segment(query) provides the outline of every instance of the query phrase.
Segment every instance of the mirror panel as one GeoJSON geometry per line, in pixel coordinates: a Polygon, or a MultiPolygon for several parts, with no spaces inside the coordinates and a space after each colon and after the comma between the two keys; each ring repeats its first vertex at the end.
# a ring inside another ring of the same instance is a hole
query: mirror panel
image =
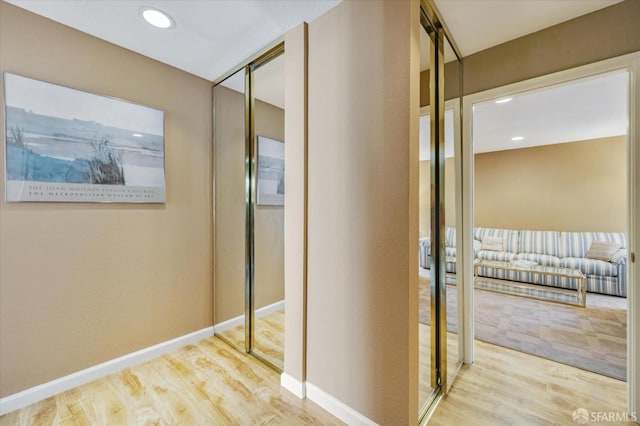
{"type": "MultiPolygon", "coordinates": [[[[418,326],[419,336],[419,397],[418,401],[421,408],[426,407],[435,395],[435,389],[431,386],[432,380],[431,355],[432,348],[431,343],[431,330],[430,323],[431,313],[430,290],[430,270],[422,266],[430,266],[430,256],[425,257],[421,255],[419,273],[419,322],[418,326]]],[[[420,127],[419,210],[419,227],[420,245],[430,245],[431,222],[430,199],[430,115],[428,106],[421,108],[420,127]]],[[[431,41],[425,28],[421,26],[420,33],[421,72],[428,73],[430,45],[431,41]]]]}
{"type": "Polygon", "coordinates": [[[461,256],[457,257],[457,249],[461,248],[462,230],[458,225],[461,208],[461,188],[457,187],[456,177],[461,171],[460,151],[462,146],[460,105],[462,66],[453,46],[448,41],[433,4],[426,0],[421,3],[421,72],[420,169],[420,201],[419,224],[420,228],[419,315],[419,403],[421,420],[432,408],[435,397],[449,390],[462,363],[463,347],[462,333],[458,331],[462,316],[463,284],[459,272],[463,270],[461,256]]]}
{"type": "Polygon", "coordinates": [[[461,191],[457,193],[456,177],[461,175],[462,167],[461,160],[461,131],[462,127],[460,111],[461,99],[460,95],[461,79],[461,65],[454,52],[446,36],[444,41],[445,59],[444,73],[445,87],[445,216],[445,229],[446,295],[446,337],[447,353],[446,357],[447,367],[446,393],[450,389],[462,364],[463,344],[462,335],[459,331],[462,323],[462,304],[464,287],[462,281],[462,273],[458,274],[462,269],[462,251],[456,248],[462,247],[462,239],[461,216],[461,191]],[[447,62],[447,52],[451,59],[447,62]]]}
{"type": "Polygon", "coordinates": [[[216,334],[239,349],[245,351],[245,299],[246,215],[245,184],[246,180],[245,159],[246,154],[245,121],[245,70],[241,69],[213,88],[214,116],[214,171],[215,175],[214,224],[215,235],[214,240],[214,323],[216,327],[216,334]]]}
{"type": "Polygon", "coordinates": [[[255,179],[254,226],[254,276],[253,280],[254,296],[254,327],[252,349],[254,353],[279,368],[284,369],[284,188],[284,53],[253,70],[252,88],[254,95],[253,113],[254,127],[255,179]]]}

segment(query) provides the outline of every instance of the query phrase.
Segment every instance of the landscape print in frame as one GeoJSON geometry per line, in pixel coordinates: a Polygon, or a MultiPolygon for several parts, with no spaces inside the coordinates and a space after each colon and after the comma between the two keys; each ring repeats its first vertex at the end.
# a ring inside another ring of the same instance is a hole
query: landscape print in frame
{"type": "Polygon", "coordinates": [[[4,72],[5,114],[5,193],[7,202],[92,202],[165,203],[164,144],[164,111],[4,72]]]}

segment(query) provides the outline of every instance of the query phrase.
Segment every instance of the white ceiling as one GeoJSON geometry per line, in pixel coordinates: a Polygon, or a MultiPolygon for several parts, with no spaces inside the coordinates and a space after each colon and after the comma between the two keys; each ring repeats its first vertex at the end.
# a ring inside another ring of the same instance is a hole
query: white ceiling
{"type": "Polygon", "coordinates": [[[463,57],[540,30],[617,3],[624,0],[435,0],[436,5],[444,21],[460,50],[463,57]]]}
{"type": "MultiPolygon", "coordinates": [[[[38,14],[212,81],[216,80],[249,57],[302,21],[310,22],[338,4],[340,0],[112,0],[5,0],[8,2],[38,14]],[[175,21],[175,29],[160,30],[145,24],[139,13],[142,6],[154,7],[169,13],[175,21]]],[[[616,3],[623,0],[434,0],[464,56],[616,3]]]]}
{"type": "MultiPolygon", "coordinates": [[[[78,0],[5,0],[13,4],[87,33],[212,81],[216,80],[302,21],[310,22],[338,4],[341,0],[78,0]],[[156,29],[145,23],[139,13],[143,6],[155,7],[169,13],[175,21],[175,28],[168,30],[156,29]]],[[[434,0],[464,57],[465,56],[622,1],[613,0],[434,0]]],[[[283,73],[277,62],[265,68],[262,77],[264,91],[257,96],[277,106],[283,106],[283,73]],[[267,75],[270,67],[273,75],[267,75]]],[[[422,70],[428,67],[428,55],[423,54],[422,70]]],[[[530,117],[539,112],[521,110],[522,115],[530,117]]],[[[512,109],[528,103],[523,100],[511,104],[512,109]]],[[[454,59],[450,50],[446,60],[454,59]]],[[[426,46],[424,33],[420,44],[426,46]]],[[[225,84],[234,84],[232,79],[225,84]]]]}
{"type": "Polygon", "coordinates": [[[301,22],[310,22],[338,4],[340,0],[128,0],[6,0],[10,3],[74,28],[209,80],[214,81],[301,22]],[[146,23],[140,15],[140,9],[144,6],[152,7],[165,11],[175,20],[175,27],[168,30],[157,29],[146,23]]]}

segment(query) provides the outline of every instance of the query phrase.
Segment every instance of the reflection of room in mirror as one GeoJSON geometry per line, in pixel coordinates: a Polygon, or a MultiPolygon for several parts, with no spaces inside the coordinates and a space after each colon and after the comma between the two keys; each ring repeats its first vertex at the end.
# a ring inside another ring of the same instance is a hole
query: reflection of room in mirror
{"type": "Polygon", "coordinates": [[[257,150],[258,154],[257,165],[257,201],[258,205],[265,205],[284,206],[285,185],[284,176],[284,143],[264,136],[257,136],[257,142],[258,146],[257,150]]]}
{"type": "MultiPolygon", "coordinates": [[[[282,55],[257,68],[254,72],[254,95],[256,100],[260,100],[284,110],[284,56],[282,55]],[[255,78],[259,73],[259,79],[255,78]]],[[[221,85],[244,94],[245,82],[245,75],[244,68],[223,81],[221,85]]]]}
{"type": "Polygon", "coordinates": [[[255,98],[284,110],[284,89],[285,85],[284,74],[284,55],[280,55],[267,63],[259,67],[254,73],[254,88],[255,98]]]}
{"type": "MultiPolygon", "coordinates": [[[[445,38],[441,55],[443,86],[435,85],[431,81],[432,50],[435,46],[425,28],[421,28],[420,40],[421,60],[420,66],[421,76],[420,104],[421,110],[419,137],[420,182],[419,187],[419,232],[422,246],[432,233],[432,214],[445,214],[437,219],[445,226],[456,227],[456,162],[455,146],[461,135],[460,100],[461,80],[460,63],[454,49],[445,38]],[[443,87],[442,98],[438,100],[437,105],[443,105],[443,128],[438,131],[443,135],[444,162],[430,161],[438,146],[432,147],[431,132],[436,124],[433,108],[429,105],[436,95],[433,91],[436,86],[443,87]],[[436,194],[431,181],[434,174],[443,184],[444,195],[432,212],[431,202],[436,194]]],[[[453,382],[462,363],[462,333],[458,333],[458,324],[462,324],[462,286],[456,286],[456,260],[446,263],[446,276],[432,289],[431,271],[425,267],[419,269],[420,296],[419,307],[419,397],[420,415],[424,414],[438,392],[446,392],[453,382]],[[436,290],[445,296],[446,303],[431,305],[430,293],[436,290]],[[440,339],[430,339],[434,330],[439,330],[440,339]],[[447,384],[445,389],[434,383],[447,384]],[[446,315],[446,321],[442,321],[443,310],[446,315]],[[432,358],[436,353],[443,355],[445,356],[432,358]],[[434,359],[439,359],[438,365],[433,363],[434,359]],[[436,289],[443,284],[446,289],[436,289]]],[[[440,238],[456,238],[448,233],[440,238]]]]}
{"type": "Polygon", "coordinates": [[[264,63],[251,67],[253,75],[251,79],[254,98],[251,120],[253,124],[253,146],[250,155],[245,149],[245,95],[246,69],[242,68],[215,88],[214,97],[216,104],[216,123],[214,127],[216,142],[216,176],[225,176],[224,185],[216,185],[216,264],[220,265],[216,270],[216,333],[240,350],[245,351],[247,334],[245,319],[245,280],[246,262],[252,264],[251,288],[254,307],[252,340],[250,344],[251,352],[277,368],[282,369],[284,356],[284,178],[284,56],[280,55],[264,63]],[[251,172],[256,173],[251,192],[257,197],[250,205],[253,218],[253,231],[249,241],[253,244],[252,259],[245,259],[245,226],[246,212],[245,195],[246,161],[249,154],[248,165],[255,161],[256,169],[251,172]]]}
{"type": "MultiPolygon", "coordinates": [[[[429,37],[425,29],[422,26],[420,29],[420,68],[421,72],[429,69],[430,63],[430,59],[429,50],[430,44],[429,37]]],[[[447,64],[458,60],[454,50],[451,46],[447,39],[445,39],[444,48],[444,58],[445,64],[447,64]]]]}
{"type": "Polygon", "coordinates": [[[214,227],[215,231],[214,248],[214,316],[215,334],[231,342],[241,351],[245,351],[244,336],[237,342],[232,336],[227,338],[228,330],[244,324],[245,318],[245,256],[247,244],[246,238],[245,169],[245,110],[244,87],[244,69],[242,69],[214,88],[214,147],[215,201],[214,227]]]}
{"type": "Polygon", "coordinates": [[[253,71],[253,91],[255,95],[254,122],[256,165],[254,216],[254,280],[253,284],[255,313],[254,335],[252,347],[254,353],[278,368],[283,369],[284,345],[284,195],[286,190],[284,179],[284,148],[286,142],[284,138],[284,55],[280,55],[261,65],[253,71]]]}
{"type": "MultiPolygon", "coordinates": [[[[430,116],[428,113],[420,116],[420,132],[419,136],[420,144],[420,161],[426,161],[430,159],[430,131],[431,127],[430,120],[430,116]]],[[[454,114],[452,109],[447,109],[445,112],[445,158],[450,158],[454,156],[454,114]]]]}

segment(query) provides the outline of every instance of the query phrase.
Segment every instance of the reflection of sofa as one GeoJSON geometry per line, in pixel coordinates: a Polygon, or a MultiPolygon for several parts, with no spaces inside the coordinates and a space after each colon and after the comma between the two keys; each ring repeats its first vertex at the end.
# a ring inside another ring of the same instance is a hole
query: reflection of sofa
{"type": "MultiPolygon", "coordinates": [[[[572,268],[581,270],[586,275],[586,291],[626,297],[627,289],[627,279],[626,266],[627,260],[626,239],[624,233],[594,232],[569,232],[516,230],[485,228],[474,228],[473,250],[475,259],[502,261],[524,260],[532,261],[544,266],[572,268]]],[[[576,280],[567,278],[480,267],[477,275],[489,277],[564,288],[575,288],[576,280]]],[[[429,269],[431,262],[430,240],[423,237],[420,241],[420,266],[429,269]]],[[[445,255],[451,258],[456,258],[456,237],[454,228],[446,228],[445,255]]],[[[452,262],[447,262],[447,272],[455,272],[456,264],[452,262]]]]}

